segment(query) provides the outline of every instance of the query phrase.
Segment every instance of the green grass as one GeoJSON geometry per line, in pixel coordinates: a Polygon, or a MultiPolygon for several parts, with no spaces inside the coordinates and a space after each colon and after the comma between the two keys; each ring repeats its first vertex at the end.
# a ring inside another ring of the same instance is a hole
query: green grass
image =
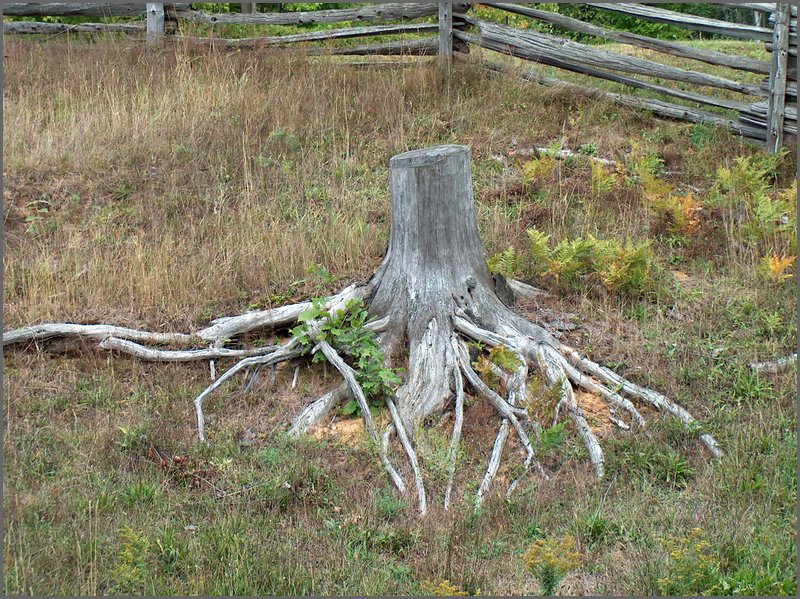
{"type": "MultiPolygon", "coordinates": [[[[79,347],[4,352],[4,592],[8,594],[345,594],[421,594],[432,589],[494,594],[539,592],[521,557],[535,540],[574,537],[581,564],[562,583],[567,591],[585,583],[594,594],[796,593],[796,372],[755,376],[746,364],[786,355],[795,347],[794,282],[768,283],[758,268],[764,252],[793,250],[787,232],[773,232],[737,249],[750,229],[730,225],[729,215],[749,215],[747,197],[718,208],[712,202],[719,171],[743,156],[764,160],[760,150],[723,130],[659,120],[630,110],[488,75],[467,63],[446,79],[427,61],[406,69],[354,70],[297,58],[203,53],[148,57],[125,44],[10,41],[5,48],[4,296],[5,328],[46,321],[106,322],[152,329],[189,329],[215,316],[322,295],[370,274],[379,263],[389,234],[388,158],[400,151],[444,142],[470,145],[478,222],[487,257],[511,247],[525,253],[533,226],[557,241],[588,237],[652,243],[653,255],[668,276],[658,280],[658,292],[643,298],[619,296],[587,281],[518,308],[535,320],[571,313],[582,328],[563,332],[571,343],[635,382],[650,386],[688,407],[717,438],[726,456],[711,462],[690,431],[642,407],[649,427],[632,434],[613,429],[602,438],[609,476],[597,483],[571,424],[549,428],[540,445],[549,481],[527,474],[510,500],[495,495],[477,512],[470,507],[498,422],[483,403],[470,398],[451,512],[441,510],[448,427],[423,432],[418,440],[432,507],[426,520],[416,518],[414,499],[396,496],[368,444],[335,436],[288,439],[283,422],[337,382],[318,365],[302,370],[297,389],[291,389],[292,369],[279,369],[276,387],[244,396],[233,383],[206,402],[210,446],[197,444],[192,400],[208,383],[208,366],[144,363],[79,347]],[[563,145],[631,166],[649,164],[674,195],[691,189],[703,208],[696,232],[662,229],[641,181],[629,168],[608,190],[593,190],[588,158],[557,162],[533,181],[522,181],[526,157],[506,156],[512,137],[521,148],[563,145]]],[[[788,153],[761,182],[772,200],[792,183],[797,161],[788,153]]],[[[511,479],[520,460],[509,450],[499,477],[511,479]]],[[[552,410],[546,388],[531,391],[543,414],[552,410]]],[[[533,284],[551,284],[528,271],[533,284]]]]}

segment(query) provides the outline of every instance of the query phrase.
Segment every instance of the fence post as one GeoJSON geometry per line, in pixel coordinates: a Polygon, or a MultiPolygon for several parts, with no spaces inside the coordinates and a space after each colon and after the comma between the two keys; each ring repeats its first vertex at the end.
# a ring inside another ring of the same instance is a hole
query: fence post
{"type": "Polygon", "coordinates": [[[256,12],[256,4],[254,3],[241,3],[241,13],[244,14],[248,14],[256,12]]]}
{"type": "Polygon", "coordinates": [[[165,24],[164,3],[146,3],[147,26],[146,41],[146,46],[151,47],[160,45],[165,34],[165,24]]]}
{"type": "Polygon", "coordinates": [[[453,2],[439,2],[438,26],[439,28],[438,48],[439,62],[444,66],[449,67],[452,60],[453,50],[453,2]]]}
{"type": "Polygon", "coordinates": [[[788,59],[790,10],[790,3],[778,3],[776,7],[771,64],[769,82],[769,95],[767,111],[767,139],[766,148],[768,152],[775,153],[782,144],[785,113],[785,102],[788,59]]]}

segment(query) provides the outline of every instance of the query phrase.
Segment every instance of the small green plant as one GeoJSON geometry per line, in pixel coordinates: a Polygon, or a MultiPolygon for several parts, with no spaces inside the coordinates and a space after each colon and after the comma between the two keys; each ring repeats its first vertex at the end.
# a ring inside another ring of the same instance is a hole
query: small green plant
{"type": "Polygon", "coordinates": [[[544,456],[562,446],[567,436],[567,431],[565,431],[566,421],[562,421],[548,428],[542,428],[539,432],[539,438],[535,441],[534,445],[537,455],[544,456]]]}
{"type": "Polygon", "coordinates": [[[597,196],[605,194],[613,189],[617,182],[617,176],[615,172],[608,172],[603,165],[595,161],[591,161],[591,189],[592,195],[597,196]]]}
{"type": "Polygon", "coordinates": [[[713,140],[715,130],[712,126],[700,123],[696,123],[691,129],[689,135],[690,142],[693,148],[699,149],[705,146],[713,140]]]}
{"type": "Polygon", "coordinates": [[[488,385],[495,388],[499,385],[499,379],[494,366],[508,372],[513,372],[520,364],[519,359],[513,351],[501,344],[492,348],[487,354],[481,353],[476,361],[472,365],[475,370],[488,385]]]}
{"type": "Polygon", "coordinates": [[[525,185],[535,185],[543,179],[549,177],[553,170],[555,162],[553,157],[545,155],[528,161],[522,166],[522,180],[525,185]]]}
{"type": "Polygon", "coordinates": [[[523,556],[527,569],[532,575],[538,579],[541,585],[543,595],[548,596],[553,595],[559,583],[567,573],[577,567],[581,560],[581,554],[575,550],[575,540],[569,535],[559,538],[538,539],[530,546],[523,556]]]}
{"type": "Polygon", "coordinates": [[[145,424],[132,427],[118,427],[119,435],[115,445],[124,453],[135,453],[143,449],[147,443],[147,433],[149,427],[145,424]]]}
{"type": "Polygon", "coordinates": [[[686,458],[674,449],[650,442],[639,443],[635,446],[623,441],[618,444],[618,450],[609,461],[611,468],[622,474],[635,477],[643,481],[651,481],[666,487],[677,488],[685,488],[696,473],[686,458]]]}
{"type": "MultiPolygon", "coordinates": [[[[383,354],[373,333],[365,328],[369,315],[360,299],[352,299],[347,301],[342,309],[332,313],[328,311],[324,299],[316,298],[312,301],[312,307],[301,313],[298,319],[302,323],[291,330],[293,338],[299,341],[305,355],[311,350],[316,342],[324,341],[330,344],[335,350],[348,358],[356,372],[356,378],[372,408],[377,409],[381,404],[380,400],[385,396],[393,394],[402,381],[399,376],[401,370],[385,367],[383,354]],[[316,324],[313,338],[310,324],[313,320],[316,324]]],[[[360,406],[355,400],[351,400],[342,407],[343,415],[354,415],[360,413],[360,406]]],[[[313,358],[313,362],[320,362],[326,358],[322,352],[316,352],[313,358]]]]}
{"type": "Polygon", "coordinates": [[[121,488],[119,492],[119,498],[124,504],[130,507],[140,504],[152,504],[156,497],[158,489],[154,484],[143,481],[138,482],[127,485],[121,488]]]}
{"type": "Polygon", "coordinates": [[[588,142],[581,145],[578,149],[578,153],[582,155],[591,156],[595,156],[597,151],[597,147],[594,143],[588,142]]]}
{"type": "Polygon", "coordinates": [[[375,511],[378,516],[386,520],[392,520],[401,514],[406,507],[406,501],[402,498],[397,498],[390,488],[385,488],[377,493],[375,497],[374,504],[375,511]]]}
{"type": "Polygon", "coordinates": [[[522,264],[522,260],[513,247],[508,247],[507,249],[500,252],[491,257],[486,263],[491,273],[499,274],[512,279],[517,278],[523,273],[522,264]]]}
{"type": "Polygon", "coordinates": [[[583,515],[577,518],[577,526],[581,536],[589,542],[594,544],[606,542],[620,534],[620,527],[602,516],[598,511],[594,511],[583,515]]]}
{"type": "Polygon", "coordinates": [[[723,595],[727,589],[723,588],[722,566],[718,557],[713,552],[710,543],[706,540],[703,530],[699,528],[693,528],[686,537],[671,537],[662,541],[669,554],[669,570],[667,575],[657,581],[659,591],[665,595],[672,596],[713,595],[723,595]]]}
{"type": "Polygon", "coordinates": [[[166,531],[162,537],[157,539],[155,543],[157,556],[161,567],[162,573],[167,574],[171,574],[179,572],[182,567],[181,561],[188,548],[186,540],[181,540],[176,537],[172,529],[166,531]]]}

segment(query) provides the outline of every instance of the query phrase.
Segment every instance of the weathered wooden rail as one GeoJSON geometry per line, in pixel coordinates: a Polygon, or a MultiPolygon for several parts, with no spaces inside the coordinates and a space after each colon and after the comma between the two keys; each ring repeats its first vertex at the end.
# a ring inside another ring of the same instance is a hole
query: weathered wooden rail
{"type": "MultiPolygon", "coordinates": [[[[469,16],[470,3],[437,2],[397,2],[317,11],[274,13],[256,12],[254,3],[243,3],[241,13],[213,13],[192,9],[189,3],[12,3],[3,5],[4,16],[55,16],[146,17],[136,23],[92,23],[72,24],[4,21],[5,34],[118,33],[146,34],[148,48],[170,43],[226,49],[268,49],[303,44],[303,52],[312,55],[438,55],[444,66],[472,46],[678,100],[684,103],[614,92],[584,84],[544,76],[530,68],[522,74],[524,79],[543,85],[559,85],[569,93],[584,94],[651,111],[659,116],[726,126],[740,134],[765,143],[774,152],[788,138],[797,143],[797,7],[789,3],[720,3],[752,10],[757,15],[770,15],[765,24],[760,17],[752,24],[736,23],[668,10],[658,6],[633,3],[586,3],[593,7],[652,22],[672,25],[715,35],[763,42],[773,58],[769,61],[705,49],[592,24],[552,11],[512,3],[490,2],[485,6],[597,38],[733,70],[730,76],[714,75],[682,65],[682,69],[649,58],[642,58],[528,29],[523,30],[469,16]],[[303,33],[230,39],[217,36],[199,37],[176,35],[179,21],[220,26],[235,24],[254,25],[293,25],[347,23],[344,27],[303,33]],[[317,43],[385,35],[399,36],[394,41],[341,46],[317,43]],[[741,72],[765,76],[761,83],[741,79],[741,72]]],[[[490,70],[509,70],[504,66],[491,62],[490,70]]]]}

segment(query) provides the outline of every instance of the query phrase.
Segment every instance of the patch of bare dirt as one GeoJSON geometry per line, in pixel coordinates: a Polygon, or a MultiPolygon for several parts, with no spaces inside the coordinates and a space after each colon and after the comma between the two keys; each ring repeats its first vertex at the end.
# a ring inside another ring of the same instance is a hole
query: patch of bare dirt
{"type": "Polygon", "coordinates": [[[575,392],[575,398],[577,403],[583,411],[590,428],[595,435],[604,436],[610,431],[612,424],[609,417],[610,416],[608,407],[604,400],[599,395],[578,389],[575,392]]]}
{"type": "Polygon", "coordinates": [[[363,420],[360,418],[350,418],[346,419],[337,419],[324,425],[320,425],[312,429],[312,433],[315,438],[321,440],[327,437],[332,437],[345,444],[354,447],[358,446],[367,438],[363,420]]]}

